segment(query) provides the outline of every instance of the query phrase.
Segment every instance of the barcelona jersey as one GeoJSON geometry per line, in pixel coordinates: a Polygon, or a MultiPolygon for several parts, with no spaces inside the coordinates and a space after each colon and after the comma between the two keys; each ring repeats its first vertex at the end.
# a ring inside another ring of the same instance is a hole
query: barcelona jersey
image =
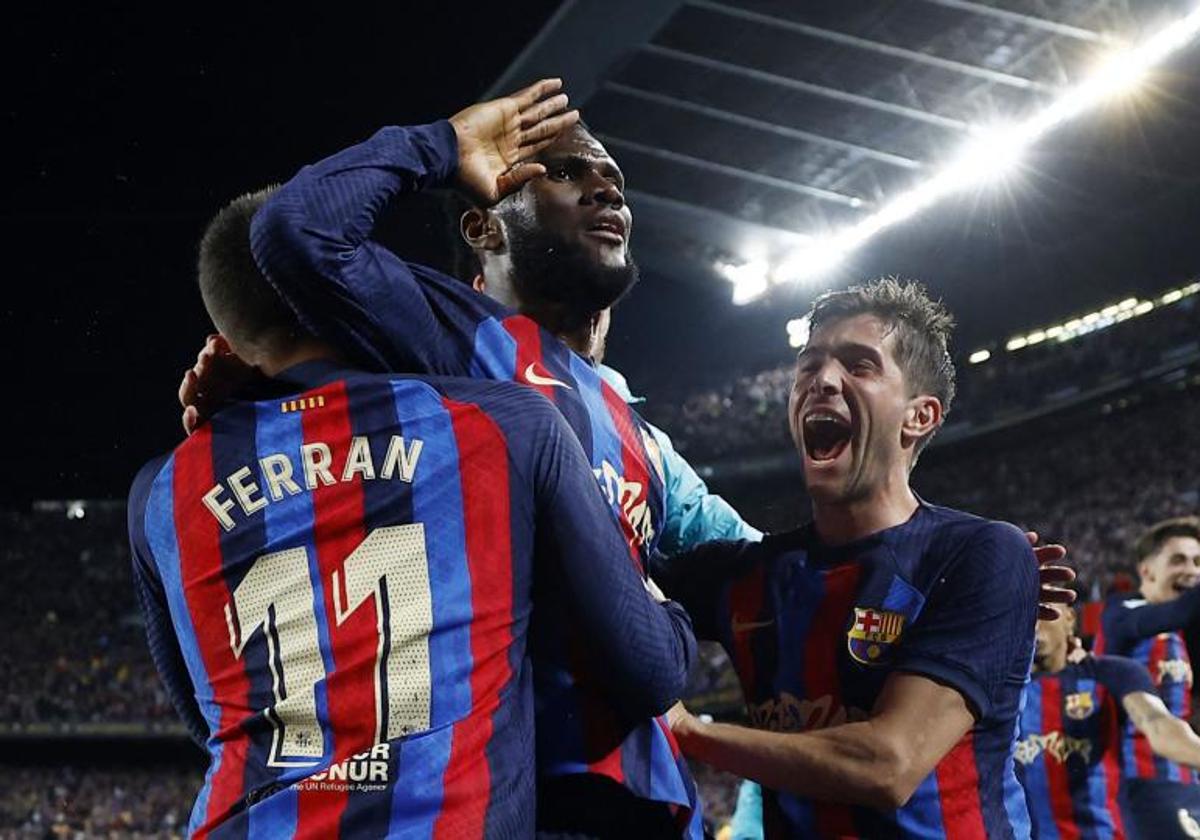
{"type": "MultiPolygon", "coordinates": [[[[272,197],[254,219],[251,240],[256,262],[305,327],[374,370],[415,372],[518,382],[541,393],[559,409],[582,445],[594,477],[625,537],[630,559],[643,568],[663,529],[665,514],[661,450],[648,426],[589,362],[530,319],[473,290],[468,284],[402,259],[370,238],[377,220],[394,199],[417,190],[448,185],[457,165],[457,143],[453,128],[444,121],[425,126],[384,128],[368,140],[301,170],[272,197]]],[[[693,836],[700,828],[694,785],[665,720],[633,720],[616,712],[603,695],[604,675],[589,673],[579,654],[589,643],[569,614],[563,613],[561,625],[535,640],[537,694],[540,700],[537,731],[539,772],[553,775],[597,773],[621,783],[641,797],[666,803],[693,836]]]]}
{"type": "Polygon", "coordinates": [[[188,827],[199,837],[528,836],[533,830],[534,701],[528,639],[539,619],[534,592],[562,603],[591,639],[588,665],[613,675],[604,698],[619,714],[648,717],[665,709],[683,686],[694,649],[688,617],[678,605],[653,601],[596,487],[579,444],[557,411],[541,396],[513,384],[360,374],[313,361],[284,371],[258,400],[233,403],[170,454],[141,470],[131,493],[130,524],[135,579],[156,664],[184,721],[209,752],[210,766],[188,827]]]}
{"type": "Polygon", "coordinates": [[[1036,673],[1027,688],[1016,753],[1018,775],[1025,789],[1036,838],[1120,839],[1125,833],[1118,800],[1123,756],[1122,729],[1129,723],[1122,702],[1126,696],[1135,692],[1154,693],[1154,687],[1145,669],[1135,661],[1114,656],[1091,656],[1056,673],[1036,673]]]}
{"type": "MultiPolygon", "coordinates": [[[[1101,629],[1094,643],[1095,653],[1126,656],[1137,661],[1148,670],[1159,695],[1172,714],[1185,720],[1191,717],[1192,666],[1181,629],[1200,614],[1200,590],[1196,590],[1166,604],[1150,604],[1135,593],[1115,594],[1108,599],[1101,617],[1101,629]]],[[[1197,771],[1154,754],[1145,736],[1129,722],[1123,727],[1122,770],[1126,777],[1194,784],[1197,780],[1197,771]]]]}
{"type": "Polygon", "coordinates": [[[1015,527],[922,502],[909,521],[848,545],[833,547],[822,544],[811,525],[790,533],[766,536],[762,543],[717,542],[655,564],[655,579],[690,611],[699,637],[720,640],[728,651],[740,679],[753,727],[781,732],[805,732],[868,718],[889,675],[899,672],[917,673],[959,690],[976,716],[976,724],[929,774],[904,806],[891,812],[810,800],[782,791],[763,790],[763,822],[767,837],[1028,837],[1030,820],[1012,760],[1021,695],[1032,659],[1037,592],[1036,564],[1027,541],[1015,527]]]}

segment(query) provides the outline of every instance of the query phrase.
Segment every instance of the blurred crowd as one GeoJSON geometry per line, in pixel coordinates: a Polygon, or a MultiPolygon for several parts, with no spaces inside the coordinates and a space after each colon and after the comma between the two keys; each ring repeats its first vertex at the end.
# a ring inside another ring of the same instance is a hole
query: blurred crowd
{"type": "Polygon", "coordinates": [[[178,838],[185,834],[191,805],[202,780],[201,772],[176,768],[109,768],[87,767],[4,766],[5,785],[0,785],[0,836],[7,838],[74,840],[86,838],[178,838]]]}
{"type": "MultiPolygon", "coordinates": [[[[958,395],[947,418],[947,428],[979,427],[1024,412],[1064,402],[1190,353],[1200,352],[1200,304],[1194,295],[1177,303],[1065,342],[1050,340],[1013,352],[995,350],[984,364],[970,364],[965,356],[956,359],[958,395]]],[[[785,411],[794,376],[791,363],[740,378],[715,388],[649,401],[642,409],[647,418],[671,434],[676,448],[693,462],[706,463],[739,456],[776,452],[792,447],[785,411]]]]}
{"type": "Polygon", "coordinates": [[[38,723],[175,720],[175,716],[150,660],[133,596],[123,506],[82,508],[84,517],[70,517],[62,510],[27,513],[1,512],[0,521],[4,550],[0,557],[0,571],[9,592],[21,592],[20,598],[7,598],[0,616],[0,632],[8,639],[20,639],[20,644],[0,645],[0,721],[7,725],[38,723]]]}

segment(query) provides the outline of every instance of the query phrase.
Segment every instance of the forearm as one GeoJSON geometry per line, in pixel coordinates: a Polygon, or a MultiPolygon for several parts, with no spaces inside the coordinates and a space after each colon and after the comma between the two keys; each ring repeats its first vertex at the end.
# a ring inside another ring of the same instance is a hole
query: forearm
{"type": "Polygon", "coordinates": [[[1158,755],[1172,761],[1200,769],[1200,739],[1186,721],[1169,714],[1165,714],[1146,724],[1144,730],[1153,751],[1158,755]]]}
{"type": "Polygon", "coordinates": [[[920,780],[913,780],[902,754],[877,734],[871,721],[849,724],[809,733],[777,733],[718,723],[704,724],[690,717],[688,723],[674,730],[681,747],[688,756],[723,770],[752,779],[769,788],[788,792],[800,797],[890,810],[902,806],[912,794],[920,780]]]}
{"type": "Polygon", "coordinates": [[[1174,600],[1166,603],[1145,605],[1129,611],[1122,619],[1118,625],[1119,634],[1132,642],[1162,633],[1181,629],[1195,622],[1200,615],[1200,587],[1190,590],[1174,600]]]}

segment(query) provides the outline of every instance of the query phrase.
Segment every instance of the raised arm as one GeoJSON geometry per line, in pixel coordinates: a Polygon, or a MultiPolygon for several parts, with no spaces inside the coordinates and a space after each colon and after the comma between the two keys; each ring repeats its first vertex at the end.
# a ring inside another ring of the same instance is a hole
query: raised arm
{"type": "Polygon", "coordinates": [[[1110,610],[1105,617],[1105,631],[1113,650],[1117,652],[1132,646],[1141,640],[1165,632],[1180,630],[1200,619],[1200,587],[1195,587],[1185,592],[1178,598],[1167,603],[1147,604],[1134,608],[1119,606],[1110,610]]]}
{"type": "MultiPolygon", "coordinates": [[[[514,95],[469,107],[450,119],[417,127],[385,127],[369,139],[305,168],[280,188],[256,215],[251,233],[252,252],[261,270],[294,310],[305,327],[373,368],[461,374],[465,351],[446,335],[454,301],[442,301],[421,282],[450,282],[430,271],[422,274],[370,238],[382,213],[397,196],[436,186],[459,186],[479,202],[492,203],[545,171],[540,164],[523,163],[578,119],[577,112],[567,111],[559,80],[544,80],[514,95]]],[[[471,291],[449,289],[450,296],[471,291]]]]}

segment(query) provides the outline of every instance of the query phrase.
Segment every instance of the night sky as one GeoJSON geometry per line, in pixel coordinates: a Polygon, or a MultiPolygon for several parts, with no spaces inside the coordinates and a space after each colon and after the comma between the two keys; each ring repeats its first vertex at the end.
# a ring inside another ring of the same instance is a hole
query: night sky
{"type": "MultiPolygon", "coordinates": [[[[424,122],[449,115],[478,97],[501,73],[559,4],[544,0],[503,4],[401,3],[320,6],[320,14],[270,13],[248,3],[235,12],[202,5],[188,21],[170,3],[24,11],[8,22],[6,119],[10,185],[3,213],[7,263],[1,314],[6,358],[17,377],[6,393],[4,504],[19,505],[38,498],[123,497],[138,465],[181,439],[174,389],[210,329],[194,283],[195,245],[207,219],[232,196],[276,180],[384,125],[424,122]]],[[[1159,92],[1127,114],[1100,113],[1060,132],[1036,151],[1019,183],[1000,199],[951,203],[881,237],[851,261],[839,281],[889,272],[922,278],[958,312],[964,343],[999,337],[1009,328],[1038,326],[1127,293],[1155,292],[1200,270],[1196,190],[1200,180],[1200,51],[1194,48],[1167,67],[1159,92]],[[1088,278],[1061,290],[1056,277],[1088,278]]],[[[728,304],[728,289],[648,276],[616,316],[609,357],[653,398],[667,381],[723,375],[785,360],[782,326],[815,292],[803,289],[742,310],[728,304]],[[665,311],[675,330],[662,329],[665,311]]],[[[431,215],[409,227],[417,256],[444,233],[441,219],[431,215]]]]}

